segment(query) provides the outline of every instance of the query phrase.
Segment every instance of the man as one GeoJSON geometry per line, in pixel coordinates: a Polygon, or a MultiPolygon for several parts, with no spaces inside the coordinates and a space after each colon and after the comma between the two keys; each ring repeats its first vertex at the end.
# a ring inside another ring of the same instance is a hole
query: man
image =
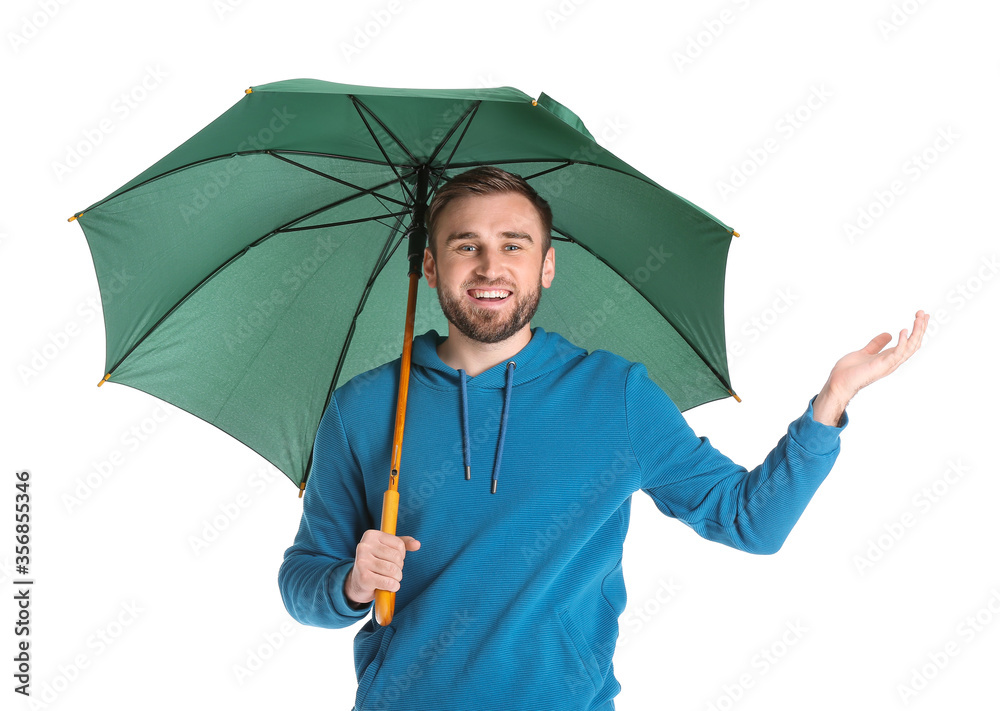
{"type": "Polygon", "coordinates": [[[632,493],[642,488],[665,514],[680,519],[704,537],[753,553],[775,553],[837,457],[847,403],[859,389],[891,372],[918,349],[928,318],[918,311],[911,337],[901,331],[898,346],[882,351],[892,337],[886,333],[838,361],[822,389],[761,465],[748,473],[693,434],[670,399],[647,376],[644,367],[603,351],[588,354],[557,335],[529,327],[542,291],[555,277],[555,251],[550,245],[551,214],[545,202],[519,177],[488,167],[460,175],[441,188],[429,208],[424,270],[449,322],[447,339],[432,332],[414,339],[403,464],[406,474],[396,537],[378,531],[398,377],[398,361],[381,367],[337,389],[319,428],[300,529],[278,575],[288,612],[303,624],[343,628],[368,615],[376,588],[397,592],[393,622],[385,628],[370,620],[356,636],[357,711],[372,709],[611,709],[619,688],[611,663],[625,596],[621,559],[632,493]]]}

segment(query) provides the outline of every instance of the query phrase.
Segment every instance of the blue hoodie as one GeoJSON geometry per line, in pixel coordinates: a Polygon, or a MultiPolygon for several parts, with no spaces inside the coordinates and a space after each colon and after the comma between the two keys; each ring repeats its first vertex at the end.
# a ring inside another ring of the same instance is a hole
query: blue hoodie
{"type": "MultiPolygon", "coordinates": [[[[759,467],[747,472],[693,433],[670,398],[648,378],[645,367],[604,351],[589,353],[537,327],[529,344],[512,359],[469,378],[440,361],[435,348],[442,339],[432,331],[414,340],[405,437],[400,470],[398,534],[417,537],[422,548],[407,554],[392,624],[382,628],[371,618],[356,635],[357,711],[609,710],[620,687],[613,673],[612,658],[626,597],[621,564],[632,493],[644,489],[662,512],[684,522],[702,536],[751,553],[776,553],[838,456],[840,428],[814,422],[811,404],[759,467]]],[[[279,585],[287,610],[300,623],[329,628],[345,627],[370,614],[370,608],[353,610],[342,589],[364,530],[379,527],[383,494],[388,484],[399,360],[354,378],[335,392],[318,430],[299,531],[280,568],[279,585]]]]}

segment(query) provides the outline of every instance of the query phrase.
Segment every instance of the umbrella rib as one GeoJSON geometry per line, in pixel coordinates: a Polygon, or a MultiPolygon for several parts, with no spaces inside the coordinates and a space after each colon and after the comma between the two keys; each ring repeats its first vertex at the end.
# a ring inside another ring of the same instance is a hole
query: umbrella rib
{"type": "Polygon", "coordinates": [[[562,169],[569,166],[573,164],[570,160],[562,164],[533,174],[528,176],[523,176],[525,181],[529,181],[536,178],[549,173],[562,169]]]}
{"type": "MultiPolygon", "coordinates": [[[[353,338],[357,322],[376,280],[402,240],[395,240],[391,237],[384,245],[382,252],[376,262],[372,272],[360,298],[340,352],[331,380],[324,406],[321,411],[321,418],[329,406],[345,362],[347,353],[353,338]]],[[[302,482],[306,481],[311,472],[311,467],[313,459],[312,448],[303,473],[302,482]]],[[[399,215],[392,230],[393,236],[400,231],[403,217],[399,215]]]]}
{"type": "Polygon", "coordinates": [[[382,144],[372,129],[370,124],[362,111],[362,107],[383,128],[390,137],[407,155],[414,164],[419,162],[406,147],[380,119],[362,102],[355,95],[349,95],[355,108],[376,145],[382,154],[389,166],[397,176],[400,184],[409,196],[411,201],[416,200],[400,175],[395,165],[386,152],[382,144]]]}
{"type": "MultiPolygon", "coordinates": [[[[85,213],[93,210],[110,201],[139,188],[183,170],[214,161],[231,158],[235,155],[244,156],[271,153],[270,149],[264,149],[222,154],[197,160],[177,167],[165,172],[149,178],[126,189],[117,191],[79,212],[75,213],[75,217],[79,217],[85,213]]],[[[285,154],[319,156],[347,161],[392,167],[391,162],[383,162],[365,158],[318,152],[284,150],[285,154]]],[[[384,184],[388,185],[395,181],[390,181],[384,184]]]]}
{"type": "Polygon", "coordinates": [[[374,216],[321,224],[298,227],[278,228],[274,233],[289,233],[331,227],[335,227],[372,221],[381,223],[382,219],[390,217],[399,217],[409,215],[410,211],[403,211],[374,216]]]}
{"type": "MultiPolygon", "coordinates": [[[[247,245],[224,261],[195,285],[156,321],[122,356],[108,371],[108,375],[112,374],[165,320],[207,283],[230,264],[247,253],[250,249],[259,245],[276,234],[294,231],[298,231],[311,228],[295,228],[279,227],[247,245]]],[[[327,226],[338,226],[338,224],[353,224],[368,221],[377,221],[388,216],[380,215],[357,220],[351,220],[340,223],[332,223],[327,226]]],[[[393,213],[397,215],[405,215],[410,213],[393,213]]]]}
{"type": "Polygon", "coordinates": [[[447,168],[462,142],[481,104],[481,100],[476,100],[452,126],[449,130],[446,135],[435,149],[427,162],[429,164],[433,162],[437,155],[450,139],[459,126],[464,122],[465,125],[448,158],[444,163],[444,167],[447,168]]]}
{"type": "MultiPolygon", "coordinates": [[[[319,208],[281,226],[276,230],[281,230],[286,229],[292,225],[307,219],[327,210],[334,208],[368,193],[364,193],[351,195],[319,208]]],[[[372,188],[372,191],[398,183],[393,179],[372,188]]]]}
{"type": "Polygon", "coordinates": [[[407,205],[406,202],[387,196],[379,195],[375,192],[376,188],[367,189],[323,172],[287,158],[274,151],[266,151],[266,153],[278,159],[307,171],[356,190],[360,193],[365,194],[370,194],[377,199],[383,199],[401,205],[407,205]]]}
{"type": "Polygon", "coordinates": [[[728,392],[732,393],[731,385],[721,375],[708,361],[701,351],[682,333],[666,314],[661,311],[645,294],[634,285],[617,269],[610,264],[602,257],[593,251],[566,231],[553,226],[552,231],[557,232],[567,241],[574,243],[600,262],[617,275],[626,283],[630,285],[671,327],[674,331],[697,356],[710,371],[726,388],[728,392]]]}

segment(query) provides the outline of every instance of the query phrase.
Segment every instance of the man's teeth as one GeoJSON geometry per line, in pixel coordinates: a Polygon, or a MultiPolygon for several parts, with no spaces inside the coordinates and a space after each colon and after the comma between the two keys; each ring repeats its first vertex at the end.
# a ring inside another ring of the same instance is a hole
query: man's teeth
{"type": "Polygon", "coordinates": [[[505,298],[509,293],[505,291],[490,291],[474,290],[473,294],[475,298],[505,298]]]}

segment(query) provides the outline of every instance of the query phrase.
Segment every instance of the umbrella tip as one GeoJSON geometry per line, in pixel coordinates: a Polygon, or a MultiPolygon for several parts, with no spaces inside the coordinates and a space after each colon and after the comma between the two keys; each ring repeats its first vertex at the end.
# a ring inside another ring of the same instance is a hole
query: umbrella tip
{"type": "Polygon", "coordinates": [[[298,498],[303,498],[306,485],[306,481],[304,479],[300,484],[298,498]]]}
{"type": "Polygon", "coordinates": [[[71,216],[67,221],[70,222],[77,220],[80,215],[82,215],[82,213],[79,213],[79,214],[71,216]]]}
{"type": "Polygon", "coordinates": [[[740,237],[740,234],[734,230],[731,233],[733,237],[738,238],[740,237]]]}
{"type": "Polygon", "coordinates": [[[104,383],[108,381],[110,377],[110,373],[109,373],[104,376],[104,378],[98,383],[98,387],[101,387],[104,383]]]}
{"type": "Polygon", "coordinates": [[[740,397],[734,392],[731,390],[729,390],[730,395],[739,403],[743,402],[742,401],[740,397]]]}
{"type": "Polygon", "coordinates": [[[245,94],[248,94],[253,93],[252,87],[245,89],[245,94]]]}

